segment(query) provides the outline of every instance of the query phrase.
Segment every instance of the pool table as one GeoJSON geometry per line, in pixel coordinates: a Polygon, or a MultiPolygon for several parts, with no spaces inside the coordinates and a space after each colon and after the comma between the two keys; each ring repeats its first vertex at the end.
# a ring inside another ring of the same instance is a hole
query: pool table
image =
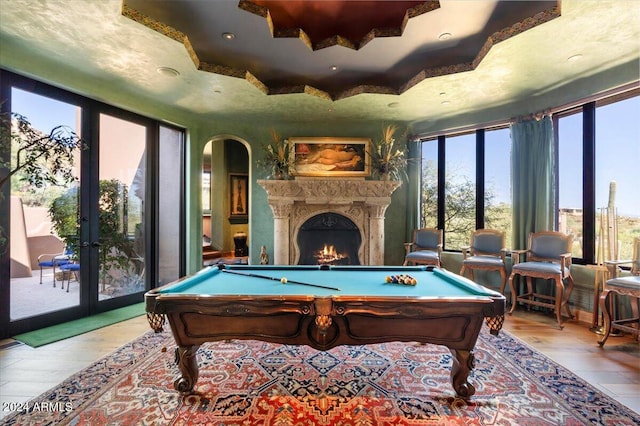
{"type": "Polygon", "coordinates": [[[199,374],[196,354],[200,345],[205,342],[233,339],[249,339],[295,345],[308,345],[319,350],[327,350],[340,345],[360,345],[394,341],[430,343],[447,346],[453,355],[451,378],[453,388],[460,397],[469,398],[476,390],[467,380],[475,362],[472,352],[485,319],[492,334],[497,335],[504,323],[505,299],[503,295],[450,272],[429,266],[385,267],[363,266],[319,266],[223,265],[204,269],[195,274],[145,293],[146,309],[151,328],[161,331],[166,314],[177,345],[176,357],[181,376],[174,383],[175,389],[183,394],[192,393],[199,374]],[[388,283],[386,278],[405,274],[417,279],[415,285],[388,283]]]}

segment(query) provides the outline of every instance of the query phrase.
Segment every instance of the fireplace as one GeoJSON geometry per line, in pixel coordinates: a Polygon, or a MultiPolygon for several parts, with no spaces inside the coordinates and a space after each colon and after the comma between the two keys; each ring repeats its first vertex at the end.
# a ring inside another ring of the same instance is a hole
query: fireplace
{"type": "Polygon", "coordinates": [[[362,241],[361,233],[356,224],[348,218],[339,214],[326,212],[312,217],[301,225],[297,235],[297,244],[300,252],[298,264],[305,265],[360,265],[358,252],[362,241]]]}
{"type": "MultiPolygon", "coordinates": [[[[337,218],[345,218],[344,227],[354,226],[357,230],[351,229],[351,239],[359,237],[359,242],[348,249],[349,263],[357,265],[384,265],[384,214],[391,201],[391,195],[401,183],[394,181],[378,181],[359,179],[344,179],[296,178],[296,180],[260,180],[256,182],[265,189],[274,218],[274,264],[292,265],[312,262],[303,251],[307,251],[305,234],[310,235],[305,227],[306,222],[313,223],[316,217],[337,218]]],[[[310,252],[323,250],[326,242],[328,251],[332,245],[337,249],[335,241],[322,241],[322,247],[309,248],[310,252]]],[[[331,235],[325,230],[326,236],[331,235]]]]}

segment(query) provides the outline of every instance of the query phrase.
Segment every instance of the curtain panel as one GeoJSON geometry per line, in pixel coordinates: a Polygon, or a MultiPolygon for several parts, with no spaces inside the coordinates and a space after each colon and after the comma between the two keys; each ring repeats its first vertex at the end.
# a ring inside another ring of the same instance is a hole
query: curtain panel
{"type": "Polygon", "coordinates": [[[553,126],[551,117],[546,116],[539,121],[534,119],[518,121],[512,124],[510,131],[512,141],[511,164],[513,212],[512,213],[513,226],[512,249],[526,249],[529,233],[555,229],[555,181],[554,176],[555,164],[553,126]]]}

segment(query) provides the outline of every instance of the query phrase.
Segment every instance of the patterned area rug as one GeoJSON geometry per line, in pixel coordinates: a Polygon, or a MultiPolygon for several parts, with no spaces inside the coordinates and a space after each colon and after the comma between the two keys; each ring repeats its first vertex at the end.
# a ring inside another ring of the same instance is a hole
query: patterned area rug
{"type": "Polygon", "coordinates": [[[478,391],[469,402],[456,397],[449,381],[451,355],[446,348],[433,345],[397,343],[340,347],[324,352],[303,346],[291,346],[252,341],[219,342],[203,345],[199,352],[200,377],[196,385],[197,394],[182,399],[172,387],[177,372],[173,353],[174,343],[170,332],[145,334],[25,405],[28,410],[10,415],[1,423],[9,425],[269,425],[406,425],[640,425],[640,415],[602,394],[592,386],[505,332],[495,338],[484,329],[475,348],[476,366],[469,378],[478,391]]]}

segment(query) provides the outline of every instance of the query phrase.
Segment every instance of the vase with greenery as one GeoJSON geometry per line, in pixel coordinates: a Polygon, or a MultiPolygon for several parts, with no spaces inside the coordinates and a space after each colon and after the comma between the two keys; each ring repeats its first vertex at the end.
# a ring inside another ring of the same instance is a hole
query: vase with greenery
{"type": "Polygon", "coordinates": [[[370,154],[371,160],[372,175],[381,180],[401,180],[406,177],[407,156],[406,149],[396,140],[395,135],[398,129],[397,125],[388,125],[383,128],[381,137],[373,140],[370,154]]]}
{"type": "Polygon", "coordinates": [[[266,172],[269,179],[289,179],[291,166],[290,156],[289,158],[290,143],[288,139],[281,139],[275,129],[271,129],[271,136],[272,142],[263,146],[264,157],[258,161],[258,165],[266,172]]]}

